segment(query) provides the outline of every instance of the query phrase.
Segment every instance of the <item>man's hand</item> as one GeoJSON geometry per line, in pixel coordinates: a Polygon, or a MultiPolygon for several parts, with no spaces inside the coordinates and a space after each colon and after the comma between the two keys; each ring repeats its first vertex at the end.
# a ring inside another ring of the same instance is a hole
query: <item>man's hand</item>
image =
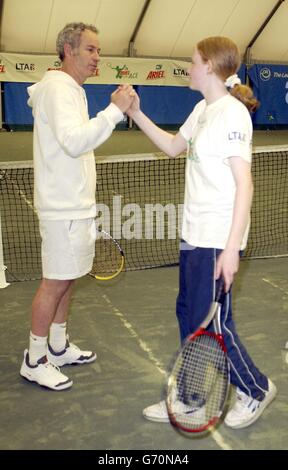
{"type": "Polygon", "coordinates": [[[130,84],[126,84],[122,85],[116,90],[111,94],[111,102],[115,104],[123,113],[125,113],[131,105],[134,99],[135,92],[130,84]]]}

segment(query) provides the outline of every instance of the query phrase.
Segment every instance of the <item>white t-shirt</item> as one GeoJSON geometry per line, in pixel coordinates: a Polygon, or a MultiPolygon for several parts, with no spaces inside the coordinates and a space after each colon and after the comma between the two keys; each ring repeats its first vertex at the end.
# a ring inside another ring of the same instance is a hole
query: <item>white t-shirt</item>
{"type": "MultiPolygon", "coordinates": [[[[192,246],[205,247],[224,249],[230,232],[231,227],[236,186],[229,163],[229,157],[238,156],[250,163],[252,151],[251,141],[252,137],[252,124],[250,115],[246,107],[237,99],[228,94],[208,106],[204,99],[196,105],[193,111],[180,129],[181,134],[187,142],[186,181],[182,233],[182,238],[192,246]]],[[[249,227],[248,223],[240,248],[244,249],[247,243],[249,227]]]]}

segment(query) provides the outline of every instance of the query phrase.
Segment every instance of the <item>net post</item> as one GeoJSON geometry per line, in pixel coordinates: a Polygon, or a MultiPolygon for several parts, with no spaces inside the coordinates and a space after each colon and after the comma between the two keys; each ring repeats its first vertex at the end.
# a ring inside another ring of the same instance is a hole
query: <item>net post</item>
{"type": "Polygon", "coordinates": [[[1,212],[0,215],[0,288],[4,288],[8,286],[10,284],[6,282],[6,278],[5,273],[6,267],[4,264],[3,252],[2,235],[1,216],[1,212]]]}

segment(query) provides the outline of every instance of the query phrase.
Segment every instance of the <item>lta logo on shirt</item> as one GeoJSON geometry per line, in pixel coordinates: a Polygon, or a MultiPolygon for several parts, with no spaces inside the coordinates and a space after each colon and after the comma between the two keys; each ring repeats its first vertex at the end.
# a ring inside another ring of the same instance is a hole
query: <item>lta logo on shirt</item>
{"type": "Polygon", "coordinates": [[[246,135],[247,134],[236,131],[233,131],[228,134],[228,140],[231,141],[236,141],[245,142],[246,140],[246,135]]]}

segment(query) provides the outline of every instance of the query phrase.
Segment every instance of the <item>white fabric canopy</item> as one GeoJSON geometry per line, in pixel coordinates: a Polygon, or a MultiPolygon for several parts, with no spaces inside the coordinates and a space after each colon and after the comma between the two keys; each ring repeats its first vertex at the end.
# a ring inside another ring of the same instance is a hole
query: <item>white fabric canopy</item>
{"type": "MultiPolygon", "coordinates": [[[[2,0],[2,19],[0,39],[0,52],[13,52],[51,54],[55,53],[55,40],[58,32],[67,22],[80,21],[93,24],[99,29],[102,55],[107,56],[128,56],[130,40],[146,2],[145,0],[2,0]]],[[[238,45],[243,55],[247,46],[278,2],[277,0],[151,0],[133,44],[133,54],[141,57],[190,58],[194,44],[201,39],[208,36],[219,35],[230,36],[238,45]]],[[[288,62],[287,24],[288,20],[288,1],[284,0],[260,35],[251,49],[252,61],[273,62],[288,62]]]]}

